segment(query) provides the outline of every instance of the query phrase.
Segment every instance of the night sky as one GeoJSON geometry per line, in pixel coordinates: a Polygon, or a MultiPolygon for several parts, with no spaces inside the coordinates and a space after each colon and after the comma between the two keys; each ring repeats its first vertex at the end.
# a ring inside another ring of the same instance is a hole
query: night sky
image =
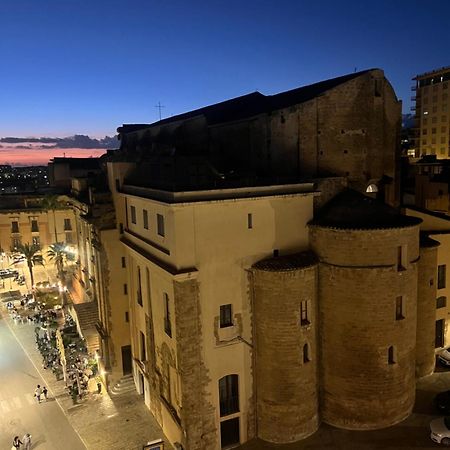
{"type": "Polygon", "coordinates": [[[404,113],[409,111],[413,75],[450,64],[450,1],[433,2],[397,0],[371,2],[365,1],[233,1],[194,1],[36,0],[0,0],[0,51],[1,57],[0,84],[0,136],[30,136],[84,134],[95,136],[112,135],[121,123],[149,123],[158,119],[158,110],[154,107],[159,101],[165,106],[161,113],[165,117],[254,91],[270,94],[359,70],[378,67],[383,69],[404,104],[404,113]]]}

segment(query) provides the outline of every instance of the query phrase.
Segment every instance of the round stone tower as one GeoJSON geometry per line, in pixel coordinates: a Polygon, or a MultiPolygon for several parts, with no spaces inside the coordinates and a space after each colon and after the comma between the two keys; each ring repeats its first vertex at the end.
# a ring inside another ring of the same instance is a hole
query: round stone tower
{"type": "Polygon", "coordinates": [[[317,302],[316,297],[317,275],[317,261],[312,253],[306,252],[298,254],[267,259],[256,263],[251,270],[253,301],[254,349],[255,355],[254,380],[256,403],[257,425],[257,434],[260,439],[275,443],[285,443],[297,441],[315,432],[319,426],[317,369],[318,365],[317,332],[317,302]]]}
{"type": "Polygon", "coordinates": [[[321,362],[320,366],[321,392],[321,416],[324,422],[338,427],[350,429],[376,429],[393,425],[409,415],[413,407],[415,396],[415,367],[417,304],[417,268],[419,256],[419,219],[400,215],[395,209],[354,191],[345,191],[327,204],[310,224],[310,245],[319,258],[319,290],[321,362]]]}
{"type": "Polygon", "coordinates": [[[435,342],[434,340],[435,334],[437,284],[436,276],[437,258],[437,251],[440,243],[426,236],[421,236],[418,284],[417,309],[417,326],[416,349],[416,376],[419,378],[431,374],[435,366],[435,342]]]}

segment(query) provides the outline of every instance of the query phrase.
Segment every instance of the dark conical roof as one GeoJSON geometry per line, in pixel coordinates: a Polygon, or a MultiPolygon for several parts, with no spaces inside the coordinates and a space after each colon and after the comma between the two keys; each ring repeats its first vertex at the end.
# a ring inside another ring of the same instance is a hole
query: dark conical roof
{"type": "Polygon", "coordinates": [[[408,227],[420,224],[422,220],[418,218],[400,214],[398,210],[380,201],[362,194],[362,193],[350,189],[344,191],[336,196],[323,207],[308,225],[333,228],[346,229],[371,229],[408,227]]]}

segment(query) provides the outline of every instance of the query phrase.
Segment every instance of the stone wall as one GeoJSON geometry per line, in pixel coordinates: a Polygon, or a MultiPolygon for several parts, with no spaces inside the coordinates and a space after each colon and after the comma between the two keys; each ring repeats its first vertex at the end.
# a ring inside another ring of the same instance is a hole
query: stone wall
{"type": "Polygon", "coordinates": [[[174,281],[175,318],[176,324],[177,358],[180,369],[181,399],[182,410],[180,419],[183,431],[184,442],[180,442],[186,450],[211,450],[217,448],[218,433],[215,421],[216,411],[207,393],[207,389],[209,381],[208,370],[204,363],[202,355],[202,346],[203,338],[200,319],[201,313],[199,298],[199,287],[195,280],[180,282],[174,281]]]}
{"type": "Polygon", "coordinates": [[[417,332],[416,355],[416,376],[419,378],[431,374],[435,366],[435,332],[437,285],[436,273],[437,261],[437,251],[438,243],[436,242],[434,246],[421,247],[420,254],[418,281],[417,316],[417,332]]]}
{"type": "Polygon", "coordinates": [[[402,420],[411,413],[415,397],[415,359],[417,304],[418,226],[388,230],[340,230],[316,227],[310,227],[312,246],[320,259],[319,274],[320,341],[321,353],[321,406],[322,420],[334,426],[350,429],[375,429],[390,426],[402,420]],[[398,245],[403,242],[407,245],[407,262],[403,270],[399,270],[396,262],[398,245]],[[397,300],[401,296],[401,314],[397,314],[397,300]]]}
{"type": "Polygon", "coordinates": [[[318,359],[317,336],[317,301],[316,296],[317,264],[308,267],[285,270],[269,270],[253,268],[253,302],[255,363],[254,376],[257,422],[257,436],[264,440],[276,443],[286,443],[300,440],[315,432],[319,426],[317,369],[318,359]],[[308,309],[308,320],[302,324],[300,315],[301,301],[307,301],[308,309]]]}

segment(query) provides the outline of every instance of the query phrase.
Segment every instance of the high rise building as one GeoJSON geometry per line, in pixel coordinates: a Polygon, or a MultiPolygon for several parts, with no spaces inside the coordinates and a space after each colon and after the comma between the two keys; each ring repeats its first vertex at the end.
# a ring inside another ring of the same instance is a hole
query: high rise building
{"type": "Polygon", "coordinates": [[[447,159],[450,155],[449,137],[450,120],[449,97],[450,65],[449,66],[419,75],[413,78],[415,84],[412,88],[416,95],[411,98],[415,101],[415,106],[411,107],[415,110],[416,123],[417,131],[415,145],[415,156],[420,157],[424,155],[435,155],[440,159],[447,159]]]}

